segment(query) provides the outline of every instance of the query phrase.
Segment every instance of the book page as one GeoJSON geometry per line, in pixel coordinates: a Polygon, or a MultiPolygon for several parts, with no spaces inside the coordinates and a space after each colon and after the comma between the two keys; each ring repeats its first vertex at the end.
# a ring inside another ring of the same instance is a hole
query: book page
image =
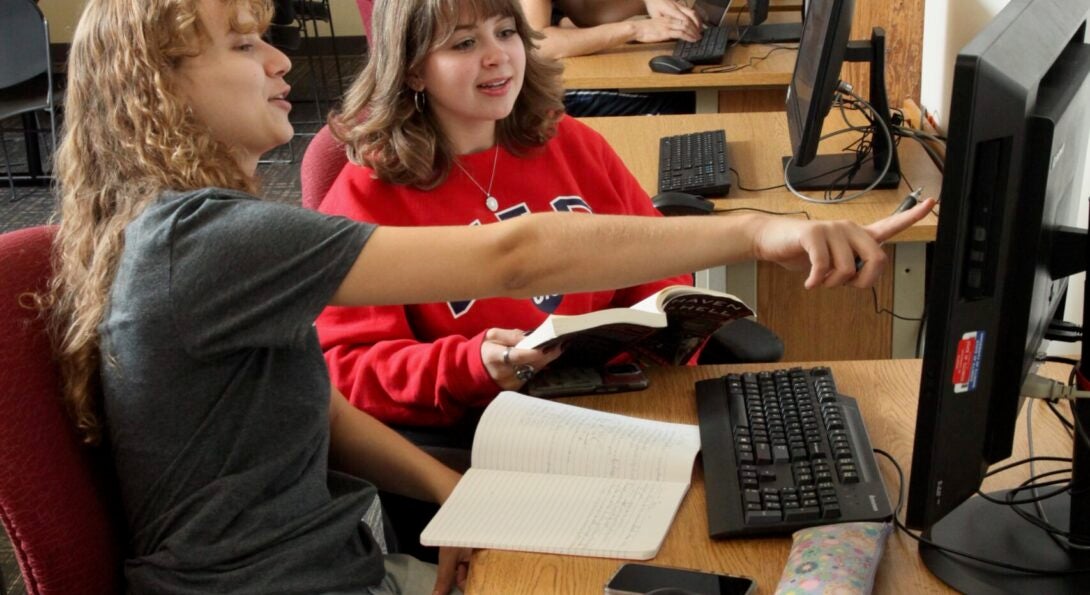
{"type": "Polygon", "coordinates": [[[672,285],[662,289],[631,306],[630,309],[652,312],[666,312],[665,304],[675,297],[684,296],[710,296],[736,302],[745,306],[742,300],[733,295],[705,288],[681,285],[672,285]]]}
{"type": "Polygon", "coordinates": [[[567,476],[553,476],[506,471],[470,469],[421,535],[421,544],[432,546],[477,547],[648,560],[657,553],[688,487],[687,483],[677,483],[567,476]]]}
{"type": "Polygon", "coordinates": [[[647,420],[582,408],[505,391],[487,407],[478,425],[472,449],[473,468],[556,474],[680,482],[688,485],[695,456],[700,447],[698,426],[647,420]]]}
{"type": "Polygon", "coordinates": [[[660,328],[666,325],[666,319],[662,312],[634,310],[630,308],[611,308],[578,315],[550,315],[544,323],[525,336],[515,347],[522,349],[535,349],[554,343],[557,339],[573,333],[582,333],[588,335],[599,335],[602,340],[621,345],[647,335],[654,328],[660,328]]]}

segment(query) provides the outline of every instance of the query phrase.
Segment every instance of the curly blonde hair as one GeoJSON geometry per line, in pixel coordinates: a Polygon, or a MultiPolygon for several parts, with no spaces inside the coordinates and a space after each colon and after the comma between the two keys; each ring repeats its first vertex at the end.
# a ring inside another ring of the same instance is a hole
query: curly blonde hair
{"type": "MultiPolygon", "coordinates": [[[[196,120],[175,88],[174,72],[183,58],[198,55],[210,38],[198,15],[199,0],[89,0],[76,28],[69,55],[63,139],[54,162],[58,188],[60,225],[54,247],[54,277],[44,302],[50,309],[50,328],[62,376],[64,399],[76,426],[89,444],[98,444],[102,437],[99,330],[109,301],[109,293],[124,244],[123,232],[128,224],[164,190],[188,190],[214,186],[255,192],[258,182],[235,161],[231,148],[212,139],[208,128],[196,120]]],[[[252,10],[260,28],[268,23],[271,12],[266,0],[221,0],[229,6],[252,10]]],[[[237,21],[231,26],[245,33],[237,21]]]]}
{"type": "Polygon", "coordinates": [[[511,113],[497,124],[497,140],[507,150],[517,155],[544,144],[555,135],[557,122],[563,114],[561,68],[557,62],[540,57],[535,51],[534,41],[541,36],[530,28],[518,3],[513,0],[378,0],[374,6],[373,35],[368,63],[347,92],[342,109],[330,117],[330,128],[336,138],[345,144],[349,159],[354,163],[371,167],[378,178],[386,182],[430,189],[443,182],[453,166],[455,154],[429,109],[419,113],[415,108],[412,89],[408,85],[409,74],[419,69],[429,52],[447,42],[453,35],[460,18],[490,16],[512,17],[526,51],[526,69],[523,86],[511,113]]]}

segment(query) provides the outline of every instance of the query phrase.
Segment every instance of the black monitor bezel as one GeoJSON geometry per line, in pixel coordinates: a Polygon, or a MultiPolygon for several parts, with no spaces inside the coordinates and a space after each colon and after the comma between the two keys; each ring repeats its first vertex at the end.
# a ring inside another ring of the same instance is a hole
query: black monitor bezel
{"type": "Polygon", "coordinates": [[[800,76],[800,68],[804,66],[805,60],[797,59],[787,94],[786,107],[794,166],[806,166],[817,156],[824,120],[832,108],[851,32],[851,24],[855,0],[832,0],[828,3],[812,6],[803,26],[803,31],[798,50],[799,57],[813,52],[818,54],[813,89],[804,109],[800,109],[800,99],[796,90],[796,83],[800,76]],[[828,25],[824,31],[817,30],[819,20],[812,17],[826,5],[829,10],[828,25]],[[815,35],[821,35],[820,48],[815,48],[815,35]]]}

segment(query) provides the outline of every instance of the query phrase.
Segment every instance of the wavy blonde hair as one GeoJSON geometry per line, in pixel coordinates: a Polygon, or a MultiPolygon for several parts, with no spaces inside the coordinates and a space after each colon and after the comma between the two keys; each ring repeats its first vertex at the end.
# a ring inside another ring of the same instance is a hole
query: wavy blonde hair
{"type": "Polygon", "coordinates": [[[368,63],[346,94],[343,108],[329,118],[333,136],[345,144],[350,161],[371,167],[378,178],[386,182],[431,189],[443,182],[453,166],[455,154],[430,110],[417,111],[408,81],[409,73],[419,70],[429,52],[447,42],[453,35],[460,18],[501,16],[513,18],[526,51],[526,69],[523,86],[511,113],[497,124],[497,140],[507,150],[517,155],[544,144],[555,135],[557,122],[563,114],[561,68],[557,62],[540,57],[535,51],[534,41],[541,36],[530,28],[518,3],[513,0],[378,0],[374,6],[373,35],[368,63]]]}
{"type": "MultiPolygon", "coordinates": [[[[61,372],[65,402],[77,427],[88,443],[98,444],[103,436],[99,371],[102,360],[98,327],[103,319],[124,241],[123,233],[127,225],[164,190],[189,190],[214,186],[255,192],[257,181],[238,166],[231,148],[212,139],[208,127],[197,121],[175,88],[174,73],[182,59],[198,55],[210,38],[198,15],[199,0],[89,0],[76,28],[69,55],[63,140],[56,155],[55,173],[58,186],[60,226],[54,246],[54,277],[44,304],[50,308],[50,328],[61,372]]],[[[263,28],[271,15],[266,0],[221,0],[228,5],[251,10],[263,28]]],[[[243,32],[238,22],[231,26],[243,32]]]]}

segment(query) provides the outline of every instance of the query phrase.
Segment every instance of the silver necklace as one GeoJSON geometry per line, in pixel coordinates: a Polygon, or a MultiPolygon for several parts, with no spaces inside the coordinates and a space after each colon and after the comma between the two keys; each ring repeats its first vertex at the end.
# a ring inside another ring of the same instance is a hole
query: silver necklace
{"type": "Polygon", "coordinates": [[[497,143],[495,147],[494,159],[490,178],[487,190],[465,169],[457,159],[453,160],[455,164],[469,179],[476,186],[485,194],[485,205],[490,211],[494,212],[498,210],[499,205],[498,201],[492,194],[493,183],[494,183],[499,152],[499,144],[497,143]]]}

